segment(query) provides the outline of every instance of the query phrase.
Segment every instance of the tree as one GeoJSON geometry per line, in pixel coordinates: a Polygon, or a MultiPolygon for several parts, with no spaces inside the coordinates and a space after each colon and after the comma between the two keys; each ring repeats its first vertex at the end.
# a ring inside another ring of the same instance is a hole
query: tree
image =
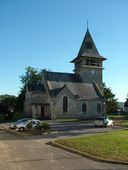
{"type": "Polygon", "coordinates": [[[104,96],[106,100],[106,112],[108,113],[117,111],[118,107],[118,102],[116,98],[115,99],[115,94],[113,94],[111,89],[106,87],[105,83],[104,85],[103,83],[104,89],[104,96]]]}
{"type": "Polygon", "coordinates": [[[128,98],[126,98],[126,100],[124,104],[124,107],[128,107],[128,98]]]}
{"type": "Polygon", "coordinates": [[[18,98],[17,96],[17,101],[15,109],[15,111],[23,111],[24,104],[25,96],[25,88],[22,88],[19,93],[18,98]]]}
{"type": "Polygon", "coordinates": [[[8,108],[9,108],[10,112],[11,110],[14,111],[16,105],[17,99],[17,97],[13,95],[10,95],[6,94],[4,95],[0,95],[0,101],[2,104],[4,106],[8,108]]]}
{"type": "Polygon", "coordinates": [[[1,112],[3,116],[4,114],[4,119],[12,119],[15,108],[17,101],[17,97],[13,95],[10,95],[6,94],[4,95],[0,95],[0,114],[1,112]]]}
{"type": "Polygon", "coordinates": [[[19,95],[17,99],[17,103],[16,108],[17,111],[23,111],[24,102],[25,98],[26,86],[28,83],[39,83],[41,82],[41,78],[42,72],[44,70],[39,70],[33,67],[28,66],[28,67],[25,68],[25,70],[26,70],[24,75],[20,76],[20,79],[22,86],[20,90],[19,95]]]}
{"type": "Polygon", "coordinates": [[[27,85],[25,84],[32,83],[39,83],[41,80],[41,76],[42,70],[39,70],[33,67],[27,66],[29,67],[26,67],[25,71],[26,69],[25,75],[20,76],[20,79],[22,80],[20,80],[22,84],[22,88],[21,89],[25,87],[27,85]]]}

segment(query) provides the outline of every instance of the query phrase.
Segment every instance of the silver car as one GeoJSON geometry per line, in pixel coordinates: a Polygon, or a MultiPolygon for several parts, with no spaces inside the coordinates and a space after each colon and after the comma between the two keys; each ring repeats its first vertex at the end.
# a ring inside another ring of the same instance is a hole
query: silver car
{"type": "Polygon", "coordinates": [[[42,127],[42,121],[36,119],[32,119],[30,120],[26,120],[28,121],[18,123],[16,126],[16,130],[23,131],[26,129],[37,129],[35,128],[41,129],[42,127]]]}
{"type": "Polygon", "coordinates": [[[22,123],[22,122],[25,123],[27,121],[33,119],[31,118],[22,118],[24,119],[19,119],[19,120],[10,124],[9,128],[12,129],[16,129],[16,125],[22,123]]]}

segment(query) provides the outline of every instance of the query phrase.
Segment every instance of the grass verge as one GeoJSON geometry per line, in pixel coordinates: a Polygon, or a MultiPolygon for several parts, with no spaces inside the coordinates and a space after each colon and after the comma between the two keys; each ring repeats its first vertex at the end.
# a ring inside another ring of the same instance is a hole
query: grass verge
{"type": "Polygon", "coordinates": [[[104,134],[93,135],[84,137],[71,138],[67,139],[62,139],[55,141],[55,142],[65,146],[67,146],[76,150],[90,154],[95,157],[107,160],[123,161],[128,162],[128,129],[124,130],[122,130],[113,132],[109,132],[104,134]]]}

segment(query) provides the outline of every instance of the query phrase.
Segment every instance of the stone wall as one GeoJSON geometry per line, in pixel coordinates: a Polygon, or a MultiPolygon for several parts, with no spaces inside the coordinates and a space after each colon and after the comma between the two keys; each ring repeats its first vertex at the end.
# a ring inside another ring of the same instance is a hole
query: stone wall
{"type": "Polygon", "coordinates": [[[99,115],[103,114],[103,101],[102,103],[101,99],[89,100],[82,100],[78,98],[75,98],[69,90],[65,88],[57,97],[54,101],[51,107],[52,108],[51,112],[53,117],[52,117],[53,119],[58,118],[82,118],[91,119],[95,118],[99,115]],[[63,98],[65,95],[68,99],[68,110],[67,112],[63,112],[63,98]],[[101,113],[97,113],[97,104],[100,103],[102,108],[101,109],[101,113]],[[82,112],[82,104],[85,103],[86,103],[86,112],[82,112]]]}

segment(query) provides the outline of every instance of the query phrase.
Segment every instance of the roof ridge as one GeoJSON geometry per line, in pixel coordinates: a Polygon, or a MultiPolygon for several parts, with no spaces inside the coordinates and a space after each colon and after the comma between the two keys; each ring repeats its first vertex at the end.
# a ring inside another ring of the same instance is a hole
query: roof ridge
{"type": "Polygon", "coordinates": [[[103,97],[103,94],[97,83],[93,83],[94,88],[96,91],[99,97],[103,97]]]}
{"type": "Polygon", "coordinates": [[[50,73],[61,74],[70,74],[74,75],[74,73],[61,72],[51,71],[46,71],[46,73],[50,73]]]}
{"type": "Polygon", "coordinates": [[[79,74],[71,73],[67,73],[53,72],[45,72],[45,77],[46,81],[51,81],[62,82],[66,82],[79,83],[77,82],[82,83],[83,82],[79,74]]]}

